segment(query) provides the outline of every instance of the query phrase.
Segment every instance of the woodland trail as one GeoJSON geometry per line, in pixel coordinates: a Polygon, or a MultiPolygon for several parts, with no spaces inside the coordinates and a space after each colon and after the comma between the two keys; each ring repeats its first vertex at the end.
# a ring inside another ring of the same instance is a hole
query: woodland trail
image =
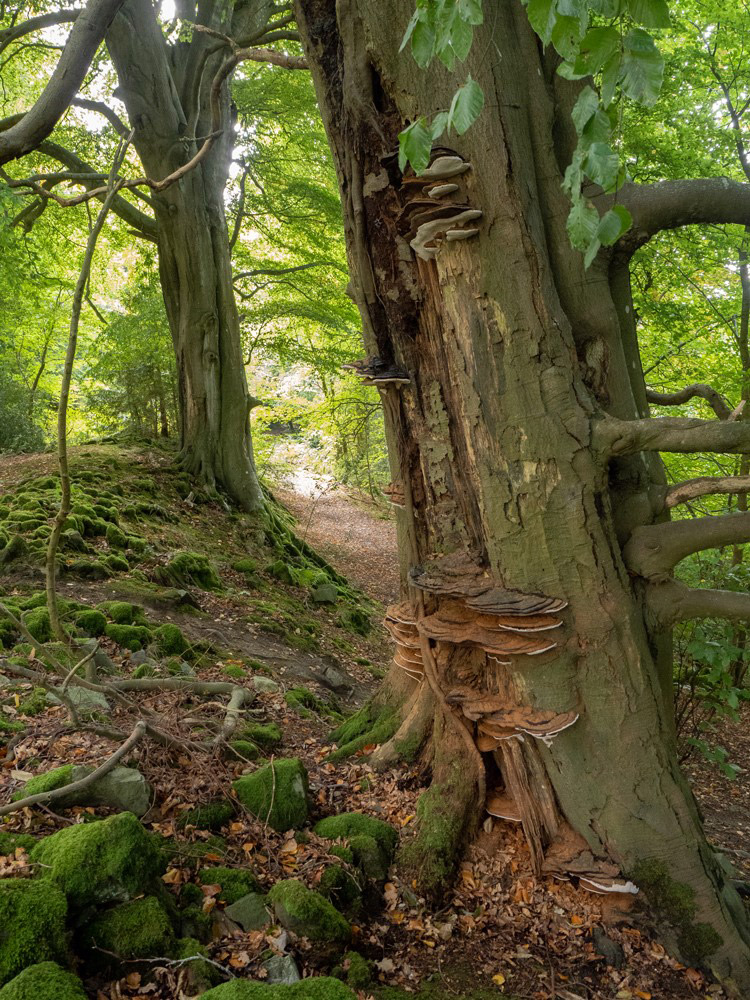
{"type": "Polygon", "coordinates": [[[399,570],[395,521],[383,514],[375,504],[362,494],[356,495],[338,486],[315,491],[309,495],[285,485],[274,489],[274,494],[297,518],[297,534],[330,561],[333,566],[370,596],[386,604],[396,601],[399,593],[399,570]]]}

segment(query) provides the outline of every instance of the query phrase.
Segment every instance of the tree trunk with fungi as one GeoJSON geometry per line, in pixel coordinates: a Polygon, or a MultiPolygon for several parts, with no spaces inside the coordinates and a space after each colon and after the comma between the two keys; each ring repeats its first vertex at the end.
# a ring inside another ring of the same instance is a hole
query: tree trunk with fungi
{"type": "MultiPolygon", "coordinates": [[[[649,419],[630,299],[628,256],[657,229],[739,213],[739,205],[712,201],[713,182],[685,182],[689,205],[683,212],[673,186],[622,191],[636,219],[629,243],[601,253],[588,273],[568,242],[561,178],[575,142],[569,116],[577,89],[555,75],[555,61],[540,49],[519,1],[493,6],[493,39],[478,36],[466,67],[487,95],[480,121],[449,150],[436,151],[431,176],[400,175],[394,149],[405,121],[448,107],[456,81],[442,69],[425,74],[397,51],[410,11],[394,0],[376,6],[357,0],[297,0],[297,15],[339,175],[354,288],[362,316],[366,351],[384,362],[358,369],[381,390],[399,513],[400,551],[406,586],[402,605],[389,610],[389,627],[398,640],[397,661],[375,703],[342,728],[339,753],[377,741],[376,764],[422,752],[432,765],[432,784],[419,801],[417,837],[402,853],[425,890],[439,891],[472,831],[483,821],[488,788],[494,811],[521,819],[536,870],[579,879],[580,886],[628,892],[634,881],[653,905],[667,944],[687,961],[706,964],[738,991],[750,987],[750,934],[742,905],[703,836],[697,807],[676,762],[668,631],[690,602],[666,580],[682,549],[676,539],[652,580],[649,567],[629,568],[622,550],[637,530],[668,517],[659,450],[750,450],[749,432],[735,423],[649,419]]],[[[706,601],[726,614],[750,613],[749,598],[711,594],[706,601]]],[[[736,541],[750,537],[745,523],[734,528],[736,541]]]]}
{"type": "MultiPolygon", "coordinates": [[[[241,350],[239,319],[232,284],[230,248],[223,199],[231,159],[232,135],[229,93],[225,82],[220,93],[221,135],[198,165],[177,183],[152,196],[156,219],[161,283],[177,364],[180,413],[180,463],[192,477],[212,488],[219,485],[245,510],[262,510],[263,499],[253,462],[249,420],[250,404],[241,350]]],[[[145,0],[128,0],[107,35],[107,44],[118,74],[122,97],[134,128],[134,144],[149,177],[163,178],[191,159],[214,126],[211,102],[212,82],[227,53],[212,37],[196,33],[194,41],[168,51],[151,5],[145,0]]],[[[268,4],[257,3],[254,13],[259,20],[268,4]]]]}

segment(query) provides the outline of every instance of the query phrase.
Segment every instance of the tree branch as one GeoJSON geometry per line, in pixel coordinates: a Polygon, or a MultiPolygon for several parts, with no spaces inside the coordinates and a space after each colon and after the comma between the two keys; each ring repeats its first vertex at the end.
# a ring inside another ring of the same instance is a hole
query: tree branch
{"type": "Polygon", "coordinates": [[[671,580],[665,582],[651,585],[647,588],[646,595],[648,608],[661,628],[669,628],[680,622],[698,618],[719,618],[740,622],[750,621],[750,593],[694,588],[689,587],[676,581],[671,580]]]}
{"type": "Polygon", "coordinates": [[[594,423],[592,429],[592,443],[605,459],[645,451],[659,451],[681,453],[715,452],[719,453],[750,454],[750,421],[724,421],[666,417],[624,420],[606,416],[594,423]]]}
{"type": "Polygon", "coordinates": [[[93,57],[124,0],[89,0],[85,9],[77,14],[64,50],[48,83],[38,100],[19,122],[0,134],[0,165],[19,157],[38,147],[39,143],[48,136],[74,97],[85,77],[93,57]]]}
{"type": "Polygon", "coordinates": [[[103,102],[79,97],[74,97],[70,105],[95,112],[102,115],[106,118],[121,137],[125,138],[130,134],[130,130],[121,119],[114,110],[103,102]]]}
{"type": "Polygon", "coordinates": [[[739,544],[750,541],[750,513],[745,512],[719,516],[710,516],[642,526],[635,528],[623,550],[623,557],[629,570],[648,580],[662,581],[667,579],[675,565],[690,554],[706,549],[717,548],[732,544],[739,544]]]}
{"type": "Polygon", "coordinates": [[[707,476],[692,479],[675,484],[667,490],[664,503],[668,509],[680,504],[708,495],[729,495],[750,493],[750,476],[736,476],[714,477],[707,476]]]}
{"type": "Polygon", "coordinates": [[[0,54],[16,40],[27,35],[51,26],[75,21],[81,13],[81,9],[64,9],[62,10],[54,11],[33,17],[0,32],[0,54]]]}
{"type": "Polygon", "coordinates": [[[655,182],[647,185],[627,184],[618,192],[616,200],[630,211],[633,218],[632,229],[617,243],[617,252],[629,256],[660,231],[701,223],[732,223],[744,225],[750,222],[750,184],[717,177],[655,182]]]}
{"type": "Polygon", "coordinates": [[[732,410],[718,391],[706,384],[692,384],[680,390],[670,393],[662,393],[646,388],[646,394],[647,402],[663,406],[678,405],[688,402],[691,398],[699,397],[704,399],[711,407],[719,419],[728,420],[732,414],[732,410]]]}

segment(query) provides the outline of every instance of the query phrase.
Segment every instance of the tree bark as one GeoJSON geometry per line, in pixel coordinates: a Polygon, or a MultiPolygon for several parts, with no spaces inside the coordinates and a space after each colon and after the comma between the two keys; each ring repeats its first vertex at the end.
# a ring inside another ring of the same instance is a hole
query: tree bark
{"type": "MultiPolygon", "coordinates": [[[[261,511],[264,501],[253,462],[249,420],[250,405],[241,349],[239,322],[232,284],[230,251],[223,199],[231,156],[231,117],[226,82],[221,95],[224,132],[200,163],[170,188],[153,194],[161,284],[177,362],[180,415],[180,463],[193,477],[211,487],[220,486],[246,511],[261,511]]],[[[214,40],[196,32],[192,41],[167,48],[149,0],[128,0],[107,35],[107,44],[119,77],[121,92],[134,128],[134,144],[149,177],[166,177],[193,156],[212,127],[211,84],[224,56],[214,40]]]]}
{"type": "Polygon", "coordinates": [[[382,387],[393,480],[403,482],[405,506],[398,519],[403,570],[431,566],[432,584],[405,591],[419,630],[423,616],[446,610],[446,594],[468,608],[469,580],[569,602],[554,650],[532,658],[512,655],[510,668],[488,657],[477,644],[458,639],[421,642],[425,677],[403,702],[403,724],[394,741],[379,751],[383,759],[428,740],[434,780],[420,802],[418,835],[406,858],[424,884],[434,889],[452,858],[443,845],[471,832],[482,819],[482,785],[501,779],[515,798],[537,867],[542,869],[569,825],[596,858],[634,880],[656,908],[667,943],[686,960],[707,965],[737,990],[750,988],[750,936],[744,911],[708,845],[675,753],[670,677],[656,664],[661,625],[648,626],[641,586],[626,571],[620,546],[632,529],[662,517],[664,489],[657,457],[638,454],[643,445],[617,448],[594,438],[595,425],[648,422],[634,332],[624,328],[633,308],[621,263],[604,252],[586,273],[563,227],[568,210],[559,184],[572,144],[569,111],[577,87],[556,77],[554,62],[541,51],[519,0],[492,5],[492,40],[478,38],[461,73],[470,72],[486,93],[485,113],[465,136],[449,140],[470,168],[456,178],[459,207],[481,209],[477,236],[443,244],[433,260],[417,259],[409,245],[418,211],[430,212],[428,197],[400,175],[395,154],[398,133],[408,120],[449,107],[457,79],[439,65],[424,73],[397,49],[411,11],[397,0],[296,0],[298,21],[338,171],[355,295],[362,315],[366,352],[409,372],[410,385],[382,387]],[[521,711],[523,707],[579,716],[547,746],[535,739],[510,740],[495,754],[476,750],[474,724],[452,706],[456,690],[467,688],[521,711]],[[683,919],[664,905],[664,885],[686,894],[689,918],[683,919]],[[463,567],[462,589],[444,567],[463,567]]]}

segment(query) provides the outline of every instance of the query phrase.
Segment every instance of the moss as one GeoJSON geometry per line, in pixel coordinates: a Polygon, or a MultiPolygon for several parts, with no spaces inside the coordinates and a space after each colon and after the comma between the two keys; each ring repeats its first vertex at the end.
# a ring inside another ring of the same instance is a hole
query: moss
{"type": "Polygon", "coordinates": [[[172,623],[165,623],[157,628],[154,633],[156,637],[158,650],[163,656],[182,655],[190,648],[188,642],[179,627],[172,623]]]}
{"type": "Polygon", "coordinates": [[[288,706],[294,709],[303,716],[312,712],[324,717],[331,717],[335,718],[340,717],[334,710],[321,699],[308,689],[303,687],[295,687],[286,692],[285,696],[285,700],[288,706]]]}
{"type": "Polygon", "coordinates": [[[65,565],[65,572],[70,575],[75,576],[81,579],[92,580],[102,580],[110,577],[110,570],[105,564],[98,560],[90,561],[83,559],[78,559],[69,564],[65,565]]]}
{"type": "Polygon", "coordinates": [[[127,545],[128,549],[135,553],[142,554],[148,548],[148,543],[146,539],[140,536],[134,535],[129,535],[127,538],[127,545]]]}
{"type": "Polygon", "coordinates": [[[319,892],[333,904],[339,911],[352,914],[358,912],[361,906],[362,898],[362,890],[353,874],[341,865],[330,865],[324,870],[319,883],[319,892]]]}
{"type": "Polygon", "coordinates": [[[151,641],[151,632],[147,627],[141,626],[110,624],[105,628],[105,634],[123,648],[135,651],[142,649],[151,641]]]}
{"type": "Polygon", "coordinates": [[[135,679],[147,678],[156,676],[156,669],[153,663],[143,663],[138,665],[131,675],[135,679]]]}
{"type": "Polygon", "coordinates": [[[229,676],[238,679],[244,679],[246,673],[244,668],[237,664],[228,664],[223,667],[223,672],[229,676]]]}
{"type": "MultiPolygon", "coordinates": [[[[462,830],[465,822],[461,810],[452,807],[458,797],[452,794],[450,785],[445,786],[434,782],[420,797],[417,803],[417,836],[402,848],[398,863],[414,875],[420,890],[427,895],[435,897],[445,889],[453,874],[462,842],[462,830]]],[[[455,780],[461,783],[462,777],[458,765],[455,772],[455,780]]]]}
{"type": "Polygon", "coordinates": [[[247,557],[237,560],[232,563],[232,567],[235,571],[250,575],[254,574],[258,568],[257,560],[247,557]]]}
{"type": "Polygon", "coordinates": [[[117,572],[128,572],[130,569],[130,565],[126,559],[120,555],[111,553],[106,556],[104,561],[108,567],[117,572]]]}
{"type": "Polygon", "coordinates": [[[0,647],[7,649],[11,649],[15,644],[18,634],[16,628],[9,619],[0,619],[0,647]]]}
{"type": "Polygon", "coordinates": [[[109,601],[100,603],[97,607],[114,623],[124,625],[142,625],[146,624],[146,620],[143,609],[140,605],[122,601],[109,601]]]}
{"type": "Polygon", "coordinates": [[[316,834],[327,839],[350,839],[356,836],[366,836],[373,839],[390,861],[392,857],[398,842],[398,833],[391,825],[375,818],[356,812],[328,817],[320,821],[313,827],[316,834]]]}
{"type": "Polygon", "coordinates": [[[27,966],[40,961],[65,959],[67,950],[65,924],[67,913],[67,905],[65,897],[59,889],[37,880],[5,879],[0,883],[0,984],[4,984],[18,974],[27,966]]]}
{"type": "Polygon", "coordinates": [[[28,612],[24,615],[24,623],[31,634],[38,642],[43,643],[50,641],[52,638],[52,632],[50,622],[49,613],[46,607],[40,607],[28,612]]]}
{"type": "Polygon", "coordinates": [[[277,748],[282,743],[282,732],[280,727],[275,723],[262,724],[260,723],[253,723],[243,728],[241,735],[243,739],[248,740],[256,744],[264,750],[271,751],[277,748]]]}
{"type": "Polygon", "coordinates": [[[250,870],[222,867],[208,867],[201,870],[198,877],[202,885],[217,884],[221,886],[220,899],[229,905],[251,892],[260,892],[260,886],[256,877],[250,870]]]}
{"type": "Polygon", "coordinates": [[[339,844],[330,848],[328,853],[339,858],[349,864],[354,864],[354,856],[349,847],[339,844]]]}
{"type": "Polygon", "coordinates": [[[188,992],[191,996],[194,992],[202,993],[217,982],[221,977],[220,972],[209,962],[202,959],[208,959],[208,950],[196,939],[192,937],[181,937],[176,943],[172,950],[172,957],[178,960],[195,959],[180,967],[187,970],[189,988],[188,992]]]}
{"type": "Polygon", "coordinates": [[[28,546],[22,535],[14,534],[10,539],[4,548],[0,553],[0,567],[8,564],[27,555],[28,551],[28,546]]]}
{"type": "Polygon", "coordinates": [[[370,632],[372,627],[369,615],[361,608],[356,607],[354,608],[347,608],[341,611],[337,620],[337,624],[348,631],[363,636],[367,636],[370,632]]]}
{"type": "Polygon", "coordinates": [[[308,778],[306,769],[298,758],[283,758],[263,766],[253,773],[242,777],[234,782],[233,786],[242,805],[262,822],[266,822],[274,829],[281,832],[303,826],[308,817],[308,778]]]}
{"type": "Polygon", "coordinates": [[[0,990],[0,1000],[87,1000],[81,981],[74,975],[50,960],[29,966],[0,990]]]}
{"type": "Polygon", "coordinates": [[[77,613],[74,620],[76,625],[88,636],[98,637],[105,633],[107,622],[105,615],[100,611],[93,609],[77,613]]]}
{"type": "Polygon", "coordinates": [[[293,570],[283,559],[278,559],[266,566],[266,572],[282,582],[292,586],[295,582],[293,570]]]}
{"type": "Polygon", "coordinates": [[[226,825],[235,816],[235,810],[232,804],[224,799],[191,809],[181,814],[178,825],[182,827],[190,825],[202,830],[216,830],[226,825]]]}
{"type": "Polygon", "coordinates": [[[31,859],[40,864],[40,883],[57,885],[62,889],[74,910],[91,904],[127,900],[143,891],[160,869],[159,854],[152,840],[132,813],[120,813],[104,820],[65,828],[39,842],[31,853],[31,859]]]}
{"type": "Polygon", "coordinates": [[[36,839],[30,835],[19,833],[0,831],[0,855],[4,856],[12,854],[19,848],[29,851],[36,845],[36,839]]]}
{"type": "Polygon", "coordinates": [[[374,838],[365,834],[359,834],[350,838],[349,843],[356,864],[365,876],[377,882],[384,882],[388,875],[389,863],[389,857],[374,838]]]}
{"type": "Polygon", "coordinates": [[[32,778],[20,789],[13,794],[12,800],[17,801],[27,796],[50,791],[63,787],[72,781],[73,764],[68,764],[48,771],[32,778]]]}
{"type": "Polygon", "coordinates": [[[645,893],[658,918],[670,924],[677,932],[677,942],[682,958],[690,964],[699,965],[721,946],[723,940],[716,930],[708,923],[693,923],[696,913],[695,890],[689,885],[675,881],[670,875],[666,863],[657,859],[648,859],[638,863],[630,875],[633,880],[645,893]]]}
{"type": "Polygon", "coordinates": [[[117,549],[126,549],[128,544],[127,536],[116,524],[108,523],[106,530],[106,540],[110,547],[117,549]]]}
{"type": "Polygon", "coordinates": [[[370,982],[372,977],[370,963],[362,956],[358,952],[350,951],[343,956],[342,967],[344,969],[347,983],[351,988],[356,990],[365,989],[370,982]]]}
{"type": "Polygon", "coordinates": [[[83,937],[83,943],[89,947],[95,946],[114,952],[122,959],[143,958],[168,954],[174,943],[174,933],[169,915],[153,895],[123,903],[101,913],[87,923],[83,937]]]}
{"type": "Polygon", "coordinates": [[[48,706],[46,689],[39,687],[35,687],[29,695],[19,704],[18,709],[19,714],[26,716],[35,716],[41,714],[48,706]]]}
{"type": "Polygon", "coordinates": [[[269,892],[268,898],[280,923],[287,929],[314,942],[345,944],[351,939],[351,927],[339,911],[318,892],[308,889],[300,880],[290,879],[276,883],[269,892]]]}
{"type": "MultiPolygon", "coordinates": [[[[211,941],[213,920],[210,914],[203,912],[201,904],[195,903],[184,907],[180,915],[180,930],[182,935],[190,938],[194,938],[206,942],[211,941]]],[[[201,900],[205,897],[200,892],[201,900]]]]}
{"type": "Polygon", "coordinates": [[[206,556],[192,552],[180,552],[173,557],[164,569],[169,582],[182,586],[197,586],[206,590],[216,590],[221,588],[221,582],[216,571],[206,556]]]}
{"type": "Polygon", "coordinates": [[[236,980],[225,983],[203,994],[201,1000],[356,1000],[356,995],[346,986],[338,980],[330,977],[311,978],[289,985],[270,985],[244,980],[236,980]]]}
{"type": "Polygon", "coordinates": [[[8,720],[3,717],[0,717],[0,735],[6,735],[21,732],[26,728],[23,722],[19,721],[12,721],[8,720]]]}
{"type": "Polygon", "coordinates": [[[260,751],[255,744],[245,740],[232,740],[227,747],[227,756],[246,761],[253,761],[258,759],[260,755],[260,751]]]}
{"type": "MultiPolygon", "coordinates": [[[[382,745],[390,740],[399,727],[400,721],[398,712],[392,709],[386,708],[377,715],[372,725],[364,731],[351,738],[347,739],[348,734],[360,728],[361,718],[349,728],[341,727],[334,732],[341,734],[337,738],[331,733],[331,738],[339,744],[337,749],[330,755],[329,760],[338,760],[346,758],[362,750],[365,746],[382,745]]],[[[354,717],[349,722],[354,722],[354,717]]]]}

